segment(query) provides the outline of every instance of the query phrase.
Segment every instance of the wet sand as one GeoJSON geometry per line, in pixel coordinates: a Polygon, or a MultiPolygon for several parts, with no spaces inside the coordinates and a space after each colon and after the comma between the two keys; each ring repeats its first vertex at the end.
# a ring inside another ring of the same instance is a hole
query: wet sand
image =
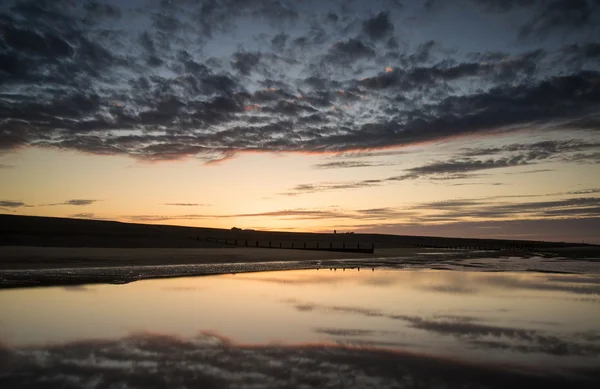
{"type": "Polygon", "coordinates": [[[278,261],[307,261],[335,259],[370,259],[384,257],[410,256],[422,252],[442,252],[450,254],[459,252],[455,250],[433,250],[409,248],[403,249],[383,249],[377,250],[376,254],[367,254],[323,251],[251,248],[97,248],[36,247],[17,246],[0,247],[0,270],[11,270],[100,267],[129,266],[163,266],[189,264],[205,264],[248,263],[278,261]]]}
{"type": "Polygon", "coordinates": [[[79,285],[93,283],[126,283],[144,279],[209,275],[231,273],[320,268],[337,268],[341,270],[360,267],[373,270],[380,267],[407,268],[425,268],[445,270],[506,271],[530,271],[552,273],[570,273],[583,274],[600,272],[600,250],[583,252],[579,250],[552,252],[525,252],[407,248],[377,249],[375,254],[254,248],[80,248],[9,246],[0,248],[0,288],[63,285],[79,285]]]}

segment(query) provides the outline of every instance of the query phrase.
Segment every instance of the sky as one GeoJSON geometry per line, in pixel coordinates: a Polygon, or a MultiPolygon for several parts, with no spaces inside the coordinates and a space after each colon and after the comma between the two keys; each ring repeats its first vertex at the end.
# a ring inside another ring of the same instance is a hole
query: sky
{"type": "Polygon", "coordinates": [[[0,213],[226,228],[328,232],[364,232],[465,237],[600,242],[600,0],[221,0],[7,0],[0,2],[0,213]]]}

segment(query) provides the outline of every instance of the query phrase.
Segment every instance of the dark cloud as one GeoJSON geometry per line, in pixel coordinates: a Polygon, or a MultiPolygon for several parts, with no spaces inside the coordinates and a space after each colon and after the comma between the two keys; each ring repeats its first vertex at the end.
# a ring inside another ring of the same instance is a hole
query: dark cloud
{"type": "Polygon", "coordinates": [[[279,33],[272,38],[271,43],[274,49],[279,52],[283,51],[285,47],[286,43],[289,38],[289,36],[288,35],[283,33],[279,33]]]}
{"type": "Polygon", "coordinates": [[[588,61],[593,60],[600,58],[600,43],[593,42],[595,43],[576,43],[566,46],[562,49],[562,53],[566,54],[566,55],[571,57],[570,60],[576,62],[580,66],[584,66],[588,61]]]}
{"type": "Polygon", "coordinates": [[[379,40],[384,38],[394,32],[394,26],[390,19],[389,12],[382,11],[378,15],[371,18],[363,22],[363,30],[371,39],[375,40],[379,40]]]}
{"type": "Polygon", "coordinates": [[[533,143],[510,144],[499,147],[487,148],[465,149],[463,155],[466,157],[487,156],[499,154],[512,154],[528,162],[533,162],[547,160],[577,162],[586,162],[595,163],[594,160],[600,150],[600,143],[572,139],[558,141],[550,140],[533,143]]]}
{"type": "Polygon", "coordinates": [[[516,8],[529,7],[535,5],[538,0],[472,0],[474,1],[482,6],[489,11],[502,12],[506,12],[516,8]]]}
{"type": "Polygon", "coordinates": [[[352,38],[347,40],[335,43],[329,50],[328,59],[332,62],[340,64],[346,64],[347,62],[351,62],[362,59],[369,59],[375,57],[375,51],[360,40],[356,38],[352,38]]]}
{"type": "Polygon", "coordinates": [[[550,1],[540,2],[540,10],[531,21],[522,27],[518,33],[521,38],[535,37],[540,38],[544,38],[558,30],[569,31],[583,29],[591,27],[597,22],[600,15],[600,4],[595,0],[556,0],[550,1]]]}
{"type": "Polygon", "coordinates": [[[63,204],[67,205],[71,205],[80,206],[90,205],[100,200],[81,199],[71,199],[73,200],[68,200],[63,204]]]}
{"type": "Polygon", "coordinates": [[[15,208],[22,207],[26,206],[26,204],[22,202],[6,200],[2,200],[1,202],[0,200],[0,207],[3,208],[15,208]]]}
{"type": "MultiPolygon", "coordinates": [[[[411,12],[408,6],[400,9],[395,2],[383,2],[366,15],[358,2],[305,9],[300,3],[260,0],[193,1],[144,3],[134,7],[105,1],[8,1],[0,10],[0,118],[0,151],[34,146],[105,155],[123,155],[155,161],[195,157],[208,161],[227,159],[239,151],[268,151],[345,152],[415,144],[462,135],[481,134],[525,127],[542,132],[549,127],[593,131],[599,128],[600,94],[598,90],[597,43],[589,40],[542,47],[513,48],[507,52],[447,48],[443,39],[423,33],[423,39],[405,42],[399,31],[402,12],[411,12]]],[[[528,34],[533,36],[553,25],[578,31],[595,19],[596,6],[588,1],[549,1],[539,6],[526,0],[505,2],[477,0],[486,12],[508,11],[521,7],[536,14],[528,34]]],[[[572,156],[574,162],[595,163],[599,156],[591,152],[572,156]]],[[[492,160],[501,165],[503,156],[492,160]]]]}
{"type": "MultiPolygon", "coordinates": [[[[463,200],[418,204],[415,209],[425,209],[438,210],[443,211],[437,215],[445,219],[459,221],[470,218],[499,219],[514,217],[534,219],[547,217],[552,218],[562,217],[563,218],[574,218],[595,217],[600,216],[600,198],[596,197],[579,197],[567,199],[532,202],[506,203],[499,202],[497,199],[489,200],[463,200]]],[[[423,221],[427,220],[426,216],[423,221]]]]}
{"type": "Polygon", "coordinates": [[[434,175],[449,175],[452,177],[465,178],[461,174],[484,170],[517,166],[523,165],[527,163],[523,158],[518,157],[514,158],[504,158],[483,160],[465,159],[454,160],[439,162],[435,162],[413,168],[407,169],[408,174],[396,177],[388,178],[388,180],[402,180],[434,175]],[[457,177],[453,175],[459,174],[457,177]]]}
{"type": "Polygon", "coordinates": [[[67,200],[64,202],[60,203],[44,204],[44,206],[57,206],[61,205],[80,206],[86,206],[102,200],[88,199],[70,199],[72,200],[67,200]]]}
{"type": "MultiPolygon", "coordinates": [[[[443,161],[435,161],[422,165],[405,169],[404,174],[382,178],[358,181],[317,183],[313,184],[300,184],[284,195],[292,195],[325,191],[338,190],[357,189],[402,181],[419,179],[438,180],[461,180],[480,177],[482,172],[494,169],[527,166],[531,166],[544,162],[568,162],[594,164],[600,163],[600,143],[572,139],[570,140],[551,140],[532,143],[511,144],[495,147],[466,148],[462,150],[459,156],[443,161]]],[[[351,153],[341,154],[336,158],[346,158],[346,160],[315,165],[319,169],[350,167],[377,166],[374,162],[352,161],[353,158],[369,157],[385,155],[380,153],[351,153]]],[[[550,169],[536,169],[520,172],[510,172],[505,174],[530,174],[551,171],[550,169]]]]}
{"type": "Polygon", "coordinates": [[[233,62],[232,66],[244,75],[248,76],[251,72],[251,71],[255,69],[259,63],[261,58],[261,53],[242,52],[238,52],[233,54],[233,62]]]}
{"type": "Polygon", "coordinates": [[[475,221],[471,219],[461,220],[453,219],[452,216],[431,218],[416,217],[405,221],[375,223],[368,226],[361,224],[344,225],[343,228],[348,228],[360,233],[379,233],[424,236],[441,236],[461,238],[504,239],[514,239],[563,242],[582,242],[598,244],[600,242],[595,231],[600,228],[600,217],[579,217],[576,213],[570,214],[566,212],[563,218],[531,218],[516,220],[505,220],[499,219],[480,221],[475,221]]]}

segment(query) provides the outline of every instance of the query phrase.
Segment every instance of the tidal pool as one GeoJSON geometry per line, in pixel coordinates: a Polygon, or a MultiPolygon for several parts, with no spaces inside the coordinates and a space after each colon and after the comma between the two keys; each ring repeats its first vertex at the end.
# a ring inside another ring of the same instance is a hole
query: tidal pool
{"type": "Polygon", "coordinates": [[[208,387],[428,387],[570,387],[600,387],[600,276],[519,272],[486,272],[358,268],[333,270],[329,268],[138,281],[130,284],[0,290],[0,387],[31,387],[58,385],[62,387],[208,387]]]}

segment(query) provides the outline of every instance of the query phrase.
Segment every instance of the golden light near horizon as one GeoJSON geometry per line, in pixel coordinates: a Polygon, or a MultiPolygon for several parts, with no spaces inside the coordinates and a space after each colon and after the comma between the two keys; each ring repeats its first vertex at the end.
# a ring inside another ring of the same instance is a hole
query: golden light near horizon
{"type": "Polygon", "coordinates": [[[387,73],[393,72],[393,68],[391,67],[386,67],[385,70],[386,74],[387,73]]]}

